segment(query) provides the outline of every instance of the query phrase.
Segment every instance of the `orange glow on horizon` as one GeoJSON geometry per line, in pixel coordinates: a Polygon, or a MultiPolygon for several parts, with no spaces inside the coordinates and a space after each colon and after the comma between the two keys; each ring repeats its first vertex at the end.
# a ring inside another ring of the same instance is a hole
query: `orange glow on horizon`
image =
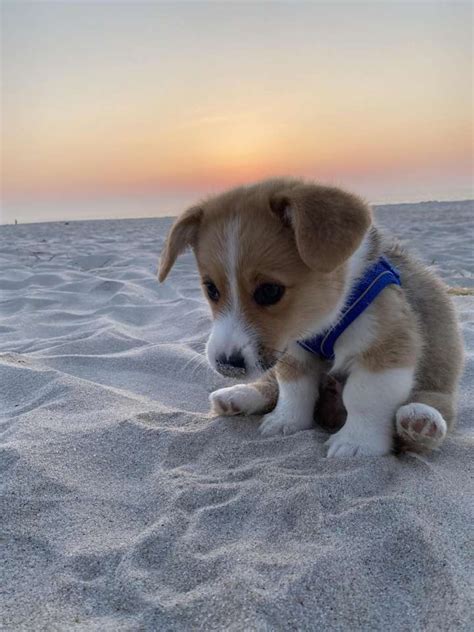
{"type": "Polygon", "coordinates": [[[2,156],[2,195],[4,199],[79,196],[192,190],[205,192],[283,174],[333,181],[362,181],[371,195],[381,178],[402,190],[404,181],[421,173],[428,183],[444,177],[447,189],[460,178],[467,183],[473,166],[470,31],[466,26],[470,11],[458,6],[371,6],[274,6],[270,11],[257,5],[228,8],[127,4],[111,6],[74,2],[67,6],[33,2],[4,9],[4,98],[2,156]],[[146,28],[149,23],[161,33],[160,37],[146,28]],[[342,9],[351,20],[340,23],[342,9]],[[289,23],[295,29],[285,40],[289,23]],[[103,29],[96,29],[99,15],[103,29]]]}

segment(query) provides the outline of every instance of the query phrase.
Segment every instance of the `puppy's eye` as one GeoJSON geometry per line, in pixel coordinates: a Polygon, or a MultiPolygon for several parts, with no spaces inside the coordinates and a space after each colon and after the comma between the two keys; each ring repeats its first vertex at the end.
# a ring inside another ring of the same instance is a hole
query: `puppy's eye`
{"type": "Polygon", "coordinates": [[[207,294],[210,300],[214,302],[218,301],[220,297],[220,294],[215,284],[211,281],[205,281],[203,284],[206,289],[207,294]]]}
{"type": "Polygon", "coordinates": [[[258,305],[265,306],[276,304],[282,298],[286,288],[278,284],[266,283],[257,287],[254,293],[253,297],[255,301],[258,305]]]}

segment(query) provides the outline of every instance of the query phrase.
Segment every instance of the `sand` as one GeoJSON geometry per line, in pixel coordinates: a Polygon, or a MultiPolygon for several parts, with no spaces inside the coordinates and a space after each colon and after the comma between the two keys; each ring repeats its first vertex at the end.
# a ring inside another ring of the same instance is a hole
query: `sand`
{"type": "Polygon", "coordinates": [[[262,438],[257,432],[258,418],[212,418],[208,413],[208,393],[230,383],[208,369],[203,355],[210,317],[199,288],[192,254],[183,257],[162,287],[155,280],[156,261],[171,219],[80,222],[6,226],[0,228],[0,389],[2,500],[2,622],[4,630],[435,630],[472,629],[472,473],[474,342],[474,297],[473,206],[465,203],[382,207],[377,212],[381,224],[395,229],[428,263],[436,263],[448,284],[468,290],[454,298],[462,322],[468,352],[460,399],[458,428],[439,452],[428,457],[325,459],[324,431],[314,429],[283,438],[262,438]]]}

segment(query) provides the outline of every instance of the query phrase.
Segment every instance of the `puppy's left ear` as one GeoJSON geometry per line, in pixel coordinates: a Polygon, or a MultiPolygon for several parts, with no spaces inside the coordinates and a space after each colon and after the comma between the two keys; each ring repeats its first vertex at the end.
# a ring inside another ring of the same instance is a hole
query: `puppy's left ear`
{"type": "Polygon", "coordinates": [[[164,246],[160,259],[158,278],[160,283],[164,281],[175,262],[176,258],[188,247],[194,246],[196,242],[200,223],[203,213],[202,207],[192,207],[187,210],[176,220],[171,229],[164,246]]]}
{"type": "Polygon", "coordinates": [[[351,256],[360,244],[371,224],[371,213],[369,207],[361,200],[355,196],[335,188],[300,183],[273,195],[270,201],[271,211],[293,230],[298,251],[303,262],[312,269],[327,273],[333,271],[351,256]]]}

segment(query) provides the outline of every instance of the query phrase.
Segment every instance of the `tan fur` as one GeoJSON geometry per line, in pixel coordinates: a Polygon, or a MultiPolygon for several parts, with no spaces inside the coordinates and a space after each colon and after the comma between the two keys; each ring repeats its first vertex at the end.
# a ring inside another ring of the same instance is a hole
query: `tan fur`
{"type": "Polygon", "coordinates": [[[308,367],[295,358],[288,354],[285,354],[278,362],[275,368],[277,377],[279,381],[289,382],[297,380],[308,372],[308,367]]]}
{"type": "Polygon", "coordinates": [[[252,384],[266,400],[262,408],[261,413],[265,413],[273,410],[276,405],[278,398],[278,383],[276,378],[274,369],[268,371],[257,381],[252,384]]]}
{"type": "MultiPolygon", "coordinates": [[[[210,280],[219,288],[220,302],[210,304],[214,317],[218,317],[230,298],[229,281],[225,267],[228,228],[238,220],[238,258],[236,270],[239,306],[258,337],[264,364],[275,367],[253,385],[265,396],[264,412],[277,404],[278,381],[294,381],[305,371],[305,367],[286,354],[288,345],[309,335],[312,325],[333,313],[345,291],[349,268],[347,262],[370,229],[371,212],[360,199],[337,189],[285,179],[278,179],[238,188],[205,201],[185,212],[173,225],[162,255],[159,276],[160,282],[165,279],[177,256],[188,246],[193,247],[202,281],[210,280]],[[267,309],[257,305],[253,299],[255,288],[262,283],[278,283],[287,288],[281,301],[267,309]]],[[[383,254],[401,271],[403,289],[393,286],[384,289],[371,306],[375,323],[375,335],[368,347],[362,350],[356,359],[360,366],[373,373],[395,368],[416,367],[415,385],[408,402],[425,403],[437,409],[451,426],[454,420],[456,389],[463,363],[462,346],[454,310],[443,284],[421,264],[406,254],[372,227],[369,256],[374,260],[383,254]]]]}
{"type": "Polygon", "coordinates": [[[428,404],[440,411],[450,428],[454,424],[455,416],[457,389],[464,362],[464,354],[462,340],[454,307],[448,295],[446,286],[441,280],[421,263],[401,250],[398,246],[391,243],[383,243],[383,251],[402,272],[403,290],[407,301],[417,318],[419,325],[418,331],[422,341],[422,348],[417,361],[416,383],[410,401],[428,404]]]}
{"type": "Polygon", "coordinates": [[[400,287],[396,286],[388,286],[375,300],[372,305],[377,324],[377,333],[375,341],[362,353],[359,359],[360,365],[370,371],[376,372],[386,369],[409,367],[415,366],[422,349],[422,339],[417,320],[415,315],[400,287]]]}
{"type": "Polygon", "coordinates": [[[275,213],[292,225],[299,253],[303,261],[311,268],[325,272],[330,272],[346,261],[359,245],[371,223],[371,214],[369,208],[358,198],[337,188],[294,183],[287,189],[274,195],[271,200],[271,206],[275,213]]]}
{"type": "Polygon", "coordinates": [[[202,214],[201,208],[197,207],[192,207],[183,213],[177,222],[173,226],[165,244],[164,250],[161,256],[159,271],[158,276],[160,282],[164,281],[175,262],[176,259],[186,248],[195,244],[200,221],[202,214]]]}

